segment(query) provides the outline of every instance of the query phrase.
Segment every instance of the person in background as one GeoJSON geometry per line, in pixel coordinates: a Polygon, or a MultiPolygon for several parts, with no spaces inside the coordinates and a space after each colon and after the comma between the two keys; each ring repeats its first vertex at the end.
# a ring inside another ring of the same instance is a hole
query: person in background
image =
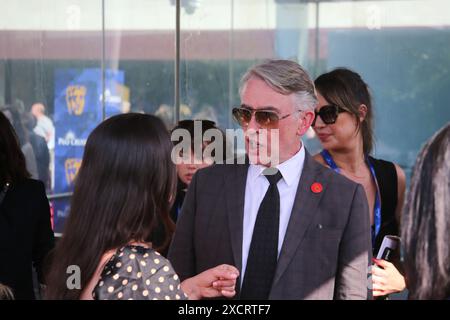
{"type": "Polygon", "coordinates": [[[450,122],[430,138],[419,153],[413,170],[410,189],[406,200],[401,222],[401,231],[403,262],[406,278],[406,282],[409,293],[409,299],[445,299],[450,300],[450,173],[450,122]]]}
{"type": "MultiPolygon", "coordinates": [[[[225,134],[216,126],[215,122],[208,120],[181,120],[172,130],[172,134],[175,130],[182,129],[187,130],[191,138],[191,144],[189,161],[182,160],[183,156],[182,152],[179,154],[180,158],[180,162],[176,164],[178,180],[177,178],[177,194],[174,205],[171,211],[171,217],[175,223],[176,222],[188,187],[192,180],[193,175],[200,169],[214,164],[215,153],[211,154],[212,158],[203,159],[203,157],[194,161],[196,155],[194,154],[195,144],[197,142],[202,145],[197,148],[203,152],[206,146],[210,144],[212,140],[203,141],[203,138],[208,130],[217,130],[221,135],[223,140],[221,142],[223,146],[221,160],[225,162],[226,156],[226,148],[227,144],[225,134]],[[196,124],[201,128],[201,140],[196,140],[194,136],[194,128],[196,124]]],[[[181,141],[178,141],[174,143],[175,147],[181,141]]]]}
{"type": "MultiPolygon", "coordinates": [[[[399,235],[399,219],[402,208],[405,189],[405,176],[403,170],[396,164],[380,159],[376,159],[371,156],[374,142],[373,133],[373,108],[369,88],[360,75],[353,71],[343,68],[339,68],[320,76],[314,81],[318,96],[318,104],[315,111],[316,117],[312,125],[323,148],[322,152],[314,156],[317,161],[326,166],[363,186],[369,203],[369,212],[372,229],[372,239],[373,255],[377,254],[385,235],[399,235]]],[[[373,259],[375,264],[372,269],[373,297],[385,296],[391,293],[402,291],[405,287],[404,278],[395,265],[388,261],[373,259]]]]}
{"type": "Polygon", "coordinates": [[[17,110],[11,106],[6,105],[1,107],[0,106],[0,111],[5,115],[12,125],[18,138],[20,145],[22,151],[25,157],[27,170],[31,174],[31,178],[35,179],[39,178],[36,159],[33,148],[29,140],[29,136],[27,131],[24,126],[21,114],[17,110]]]}
{"type": "Polygon", "coordinates": [[[43,182],[47,190],[50,186],[49,168],[50,162],[50,155],[49,150],[47,144],[45,140],[42,136],[37,135],[33,130],[36,125],[36,118],[30,113],[24,113],[22,116],[25,128],[29,137],[30,144],[32,145],[34,153],[36,158],[38,174],[38,179],[43,182]]]}
{"type": "Polygon", "coordinates": [[[31,108],[31,113],[36,117],[37,121],[36,127],[34,129],[35,133],[45,138],[49,150],[53,152],[55,145],[55,129],[53,123],[51,119],[45,115],[45,107],[43,103],[34,103],[31,108]]]}
{"type": "Polygon", "coordinates": [[[34,131],[37,134],[45,138],[50,155],[50,183],[49,187],[51,190],[54,186],[54,178],[55,156],[55,129],[54,125],[52,121],[45,113],[46,109],[43,103],[37,102],[32,105],[30,112],[36,117],[37,121],[34,131]]]}
{"type": "MultiPolygon", "coordinates": [[[[172,143],[163,122],[155,116],[135,113],[129,113],[111,117],[97,126],[89,136],[86,144],[81,167],[77,176],[68,219],[64,227],[63,236],[52,255],[52,263],[47,275],[48,286],[45,297],[49,299],[151,299],[173,300],[180,299],[198,299],[206,297],[233,297],[235,293],[235,283],[239,273],[233,266],[221,264],[181,282],[168,260],[159,254],[159,247],[151,242],[153,234],[161,223],[167,235],[174,226],[169,216],[169,212],[173,202],[176,184],[176,169],[171,160],[172,143]],[[75,266],[82,271],[78,275],[79,286],[69,287],[67,270],[71,266],[75,266]]],[[[166,238],[162,246],[170,239],[166,238]]]]}
{"type": "Polygon", "coordinates": [[[35,292],[40,288],[34,288],[32,267],[36,269],[39,283],[44,283],[43,273],[45,258],[54,245],[54,235],[51,227],[49,202],[46,196],[44,185],[41,181],[31,179],[25,164],[25,158],[20,148],[18,139],[12,126],[4,114],[0,111],[0,283],[10,287],[16,299],[23,299],[30,300],[35,299],[35,292]]]}
{"type": "MultiPolygon", "coordinates": [[[[215,122],[208,120],[180,120],[177,124],[171,131],[173,137],[175,132],[182,134],[183,129],[189,136],[190,142],[189,155],[183,155],[182,149],[177,156],[176,164],[177,176],[177,188],[175,200],[170,211],[170,217],[174,223],[176,223],[183,204],[186,193],[193,176],[199,169],[207,167],[213,164],[216,154],[213,152],[210,157],[203,158],[203,154],[205,147],[215,140],[204,140],[205,134],[208,130],[217,130],[216,133],[219,133],[222,138],[221,142],[223,146],[221,155],[218,155],[222,161],[225,161],[226,153],[226,143],[225,134],[216,126],[215,122]],[[199,129],[200,137],[194,137],[196,125],[199,129]],[[196,156],[193,151],[197,149],[202,153],[196,156]]],[[[161,243],[161,239],[165,239],[164,231],[160,228],[155,234],[154,242],[161,243]]],[[[175,137],[174,147],[179,146],[184,139],[175,137]]],[[[163,256],[167,256],[168,247],[164,247],[160,252],[163,256]]],[[[172,233],[168,236],[171,240],[172,233]]]]}

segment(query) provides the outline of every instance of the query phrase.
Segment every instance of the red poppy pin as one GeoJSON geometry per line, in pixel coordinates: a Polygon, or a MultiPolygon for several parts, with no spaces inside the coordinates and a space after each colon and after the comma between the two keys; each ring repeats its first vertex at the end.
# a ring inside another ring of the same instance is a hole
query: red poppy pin
{"type": "Polygon", "coordinates": [[[311,185],[311,190],[312,192],[317,194],[318,193],[322,192],[323,188],[322,184],[317,182],[316,182],[311,185]]]}

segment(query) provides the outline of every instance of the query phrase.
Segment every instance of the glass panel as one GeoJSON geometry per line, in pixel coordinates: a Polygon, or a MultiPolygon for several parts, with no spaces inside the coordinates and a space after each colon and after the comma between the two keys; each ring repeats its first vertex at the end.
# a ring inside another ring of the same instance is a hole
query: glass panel
{"type": "Polygon", "coordinates": [[[195,1],[181,0],[181,47],[180,51],[181,61],[181,102],[180,119],[193,118],[214,120],[221,128],[235,128],[239,127],[232,121],[231,108],[241,103],[238,92],[240,79],[247,68],[256,63],[271,58],[282,58],[298,60],[308,68],[315,64],[308,46],[310,42],[310,33],[308,26],[315,17],[310,18],[311,5],[304,3],[286,3],[282,1],[261,1],[253,0],[233,1],[212,0],[206,1],[195,1]]]}
{"type": "Polygon", "coordinates": [[[443,0],[412,0],[408,1],[350,1],[319,4],[320,45],[319,50],[321,73],[340,66],[348,67],[361,74],[371,88],[373,94],[375,109],[376,156],[397,163],[403,167],[408,178],[418,152],[424,142],[450,119],[450,109],[447,104],[450,99],[450,40],[450,2],[443,0]]]}
{"type": "MultiPolygon", "coordinates": [[[[448,95],[449,50],[450,2],[442,0],[330,1],[271,0],[267,1],[246,0],[242,1],[193,1],[183,0],[181,12],[181,118],[209,118],[218,122],[222,128],[236,127],[230,115],[230,108],[239,103],[238,90],[239,80],[246,68],[256,62],[269,58],[283,58],[296,60],[308,70],[313,78],[338,66],[348,67],[360,73],[371,87],[375,104],[375,127],[376,141],[375,156],[399,163],[405,170],[408,177],[418,151],[425,140],[450,119],[450,108],[445,107],[448,95]]],[[[311,129],[304,138],[305,143],[312,153],[320,151],[320,145],[311,129]]]]}
{"type": "MultiPolygon", "coordinates": [[[[101,1],[77,0],[66,1],[56,0],[1,1],[0,24],[0,97],[1,105],[8,104],[20,115],[20,120],[15,123],[16,128],[25,124],[24,134],[21,140],[22,148],[26,154],[28,168],[34,177],[43,180],[49,194],[59,194],[73,191],[73,181],[80,165],[85,141],[92,128],[101,120],[101,109],[99,101],[101,86],[101,30],[102,24],[101,1]],[[29,111],[37,117],[37,123],[34,124],[29,111]],[[32,148],[27,147],[28,142],[32,148]]],[[[55,230],[60,233],[64,219],[68,213],[68,198],[52,202],[55,230]]]]}
{"type": "MultiPolygon", "coordinates": [[[[231,116],[231,107],[239,104],[238,85],[243,72],[254,63],[270,58],[283,58],[296,60],[308,70],[313,78],[338,66],[348,67],[360,73],[372,89],[375,104],[376,156],[399,163],[406,171],[407,177],[422,143],[450,119],[450,109],[445,105],[449,100],[450,41],[450,2],[445,0],[326,1],[276,0],[207,0],[181,0],[181,93],[180,119],[193,118],[213,119],[222,128],[236,128],[231,116]]],[[[119,0],[105,0],[105,33],[102,33],[102,1],[74,0],[40,0],[12,1],[0,0],[0,105],[9,105],[25,118],[35,103],[40,102],[45,106],[45,114],[55,127],[54,138],[46,134],[49,121],[42,120],[35,129],[28,115],[29,136],[42,135],[48,148],[49,161],[39,157],[40,151],[34,152],[36,168],[33,173],[45,181],[49,195],[71,192],[87,136],[104,115],[130,111],[152,113],[162,116],[169,128],[174,121],[175,0],[133,0],[132,4],[119,0]],[[105,73],[101,69],[103,35],[105,40],[105,73]],[[105,90],[105,107],[103,111],[101,100],[103,86],[105,90]]],[[[68,211],[67,200],[52,203],[58,229],[68,211]]],[[[321,149],[311,130],[303,140],[313,154],[321,149]]],[[[43,107],[35,106],[36,112],[43,107]]]]}
{"type": "Polygon", "coordinates": [[[175,7],[169,0],[133,0],[132,5],[128,1],[118,0],[107,0],[105,6],[106,69],[112,72],[118,81],[116,85],[116,93],[106,91],[107,115],[116,112],[140,112],[156,114],[162,118],[169,128],[174,122],[174,71],[175,49],[175,7]],[[117,109],[114,105],[114,95],[116,103],[120,101],[121,106],[117,109]]]}

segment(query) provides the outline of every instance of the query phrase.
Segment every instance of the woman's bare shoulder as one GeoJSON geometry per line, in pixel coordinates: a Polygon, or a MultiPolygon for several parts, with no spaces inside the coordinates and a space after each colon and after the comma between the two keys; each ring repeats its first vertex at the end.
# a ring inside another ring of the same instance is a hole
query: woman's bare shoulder
{"type": "Polygon", "coordinates": [[[323,158],[320,153],[316,153],[318,154],[313,155],[313,159],[320,163],[321,164],[325,166],[326,166],[326,164],[323,159],[323,158]]]}

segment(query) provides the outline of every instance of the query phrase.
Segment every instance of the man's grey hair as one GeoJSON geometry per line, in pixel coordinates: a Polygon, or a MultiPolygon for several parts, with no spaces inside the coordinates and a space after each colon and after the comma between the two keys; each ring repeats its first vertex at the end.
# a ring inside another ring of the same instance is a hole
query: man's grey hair
{"type": "Polygon", "coordinates": [[[303,111],[314,110],[317,104],[317,99],[313,82],[307,72],[296,62],[287,60],[269,60],[267,61],[252,67],[244,74],[240,82],[239,93],[241,97],[249,80],[255,77],[262,79],[275,91],[284,95],[294,94],[295,100],[296,108],[303,111]]]}

